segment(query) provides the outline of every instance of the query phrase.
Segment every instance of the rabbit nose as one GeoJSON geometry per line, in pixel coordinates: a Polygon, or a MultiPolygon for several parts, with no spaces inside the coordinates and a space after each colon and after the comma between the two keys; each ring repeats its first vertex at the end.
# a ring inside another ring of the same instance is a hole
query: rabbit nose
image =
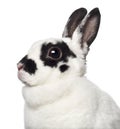
{"type": "Polygon", "coordinates": [[[18,63],[17,66],[19,72],[21,69],[23,69],[24,65],[22,63],[18,63]]]}

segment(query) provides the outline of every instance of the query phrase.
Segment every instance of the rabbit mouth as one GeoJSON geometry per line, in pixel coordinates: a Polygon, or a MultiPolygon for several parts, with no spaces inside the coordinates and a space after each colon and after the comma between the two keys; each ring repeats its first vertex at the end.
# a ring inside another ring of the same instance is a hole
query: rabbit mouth
{"type": "Polygon", "coordinates": [[[18,79],[24,83],[26,83],[23,72],[22,71],[24,70],[20,70],[19,72],[18,70],[18,79]]]}
{"type": "Polygon", "coordinates": [[[31,86],[28,82],[26,78],[26,76],[24,72],[24,70],[20,70],[22,71],[18,71],[18,75],[17,75],[19,80],[24,84],[27,86],[31,86]]]}

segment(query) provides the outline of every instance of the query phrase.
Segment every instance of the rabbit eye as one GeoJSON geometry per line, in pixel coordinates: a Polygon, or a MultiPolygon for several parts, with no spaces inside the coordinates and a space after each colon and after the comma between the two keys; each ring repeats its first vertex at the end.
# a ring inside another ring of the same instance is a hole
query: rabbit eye
{"type": "Polygon", "coordinates": [[[48,51],[47,58],[49,58],[53,60],[59,60],[62,56],[62,52],[60,48],[56,47],[51,47],[48,51]]]}

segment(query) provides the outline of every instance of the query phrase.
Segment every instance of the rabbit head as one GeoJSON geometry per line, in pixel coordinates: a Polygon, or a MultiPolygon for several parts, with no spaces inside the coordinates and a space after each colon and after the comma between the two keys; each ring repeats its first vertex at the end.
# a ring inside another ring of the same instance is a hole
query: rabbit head
{"type": "Polygon", "coordinates": [[[24,83],[29,86],[35,86],[47,83],[58,81],[62,79],[63,80],[75,76],[82,76],[85,74],[86,68],[85,64],[86,62],[86,56],[89,50],[89,48],[96,36],[99,28],[100,20],[100,13],[98,8],[96,8],[91,11],[87,14],[87,10],[85,8],[81,8],[74,11],[69,18],[62,35],[62,39],[52,39],[42,40],[35,43],[33,45],[28,52],[28,53],[25,57],[21,59],[17,65],[18,69],[18,78],[24,83]]]}

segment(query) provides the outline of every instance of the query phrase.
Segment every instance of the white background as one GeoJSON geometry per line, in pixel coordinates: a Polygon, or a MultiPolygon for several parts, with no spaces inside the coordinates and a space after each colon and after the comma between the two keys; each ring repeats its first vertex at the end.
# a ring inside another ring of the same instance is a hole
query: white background
{"type": "Polygon", "coordinates": [[[120,5],[118,0],[72,0],[63,0],[65,1],[59,0],[60,1],[54,0],[1,0],[0,3],[0,129],[24,129],[23,116],[23,108],[24,102],[22,97],[21,90],[23,85],[17,78],[17,71],[16,64],[26,53],[32,44],[34,42],[41,39],[52,37],[61,37],[62,32],[68,18],[73,11],[78,8],[84,7],[90,10],[95,7],[99,7],[101,12],[102,16],[101,24],[98,36],[92,45],[89,54],[87,58],[87,67],[88,65],[87,76],[88,78],[95,83],[102,89],[109,93],[114,99],[119,106],[120,106],[120,60],[120,14],[119,16],[120,10],[120,5]]]}

